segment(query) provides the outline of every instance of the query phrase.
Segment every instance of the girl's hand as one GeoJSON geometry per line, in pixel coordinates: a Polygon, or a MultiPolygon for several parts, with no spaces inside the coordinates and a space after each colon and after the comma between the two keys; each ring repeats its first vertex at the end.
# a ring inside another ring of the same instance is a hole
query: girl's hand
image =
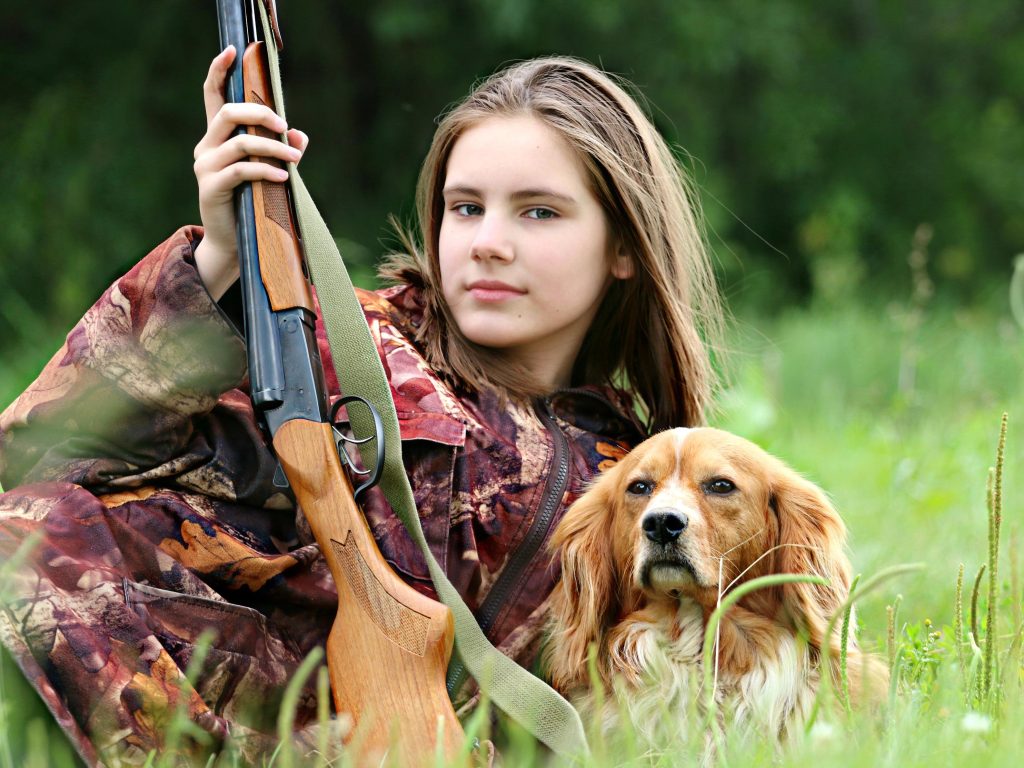
{"type": "Polygon", "coordinates": [[[261,126],[275,133],[283,133],[286,128],[285,121],[269,108],[258,104],[226,104],[224,93],[227,71],[237,55],[234,46],[229,46],[212,61],[204,86],[204,97],[208,129],[194,151],[194,170],[198,183],[200,216],[205,233],[195,252],[198,271],[211,296],[217,301],[239,277],[236,242],[233,191],[242,181],[264,181],[282,182],[288,179],[288,171],[267,163],[248,160],[251,156],[272,158],[285,162],[298,163],[308,143],[307,135],[295,129],[287,130],[288,145],[278,140],[245,134],[235,136],[238,126],[261,126]]]}

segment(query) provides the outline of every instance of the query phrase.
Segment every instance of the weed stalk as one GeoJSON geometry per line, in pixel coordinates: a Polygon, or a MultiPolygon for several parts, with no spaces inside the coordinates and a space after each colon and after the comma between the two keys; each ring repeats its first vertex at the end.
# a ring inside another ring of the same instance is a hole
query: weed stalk
{"type": "Polygon", "coordinates": [[[899,688],[899,679],[901,672],[901,653],[897,638],[897,631],[899,608],[902,601],[902,594],[897,594],[892,604],[887,607],[887,633],[886,642],[888,663],[890,674],[889,699],[893,700],[899,688]]]}
{"type": "MultiPolygon", "coordinates": [[[[850,601],[843,613],[840,642],[840,688],[843,705],[848,716],[852,716],[852,707],[849,686],[849,678],[847,666],[848,662],[848,647],[851,617],[853,610],[853,602],[850,601]]],[[[860,573],[853,580],[850,587],[850,595],[855,594],[860,578],[860,573]]]]}
{"type": "Polygon", "coordinates": [[[998,617],[998,566],[999,542],[1002,512],[1002,480],[1008,416],[1005,412],[1002,417],[996,456],[996,465],[989,473],[988,493],[989,547],[988,557],[989,573],[986,637],[984,649],[983,681],[982,686],[983,700],[993,712],[998,708],[999,693],[992,690],[999,685],[994,678],[998,675],[995,665],[997,655],[998,635],[997,627],[998,617]]]}
{"type": "Polygon", "coordinates": [[[963,617],[963,583],[965,571],[964,563],[959,564],[955,595],[954,618],[953,633],[963,691],[967,692],[967,673],[963,617]]]}

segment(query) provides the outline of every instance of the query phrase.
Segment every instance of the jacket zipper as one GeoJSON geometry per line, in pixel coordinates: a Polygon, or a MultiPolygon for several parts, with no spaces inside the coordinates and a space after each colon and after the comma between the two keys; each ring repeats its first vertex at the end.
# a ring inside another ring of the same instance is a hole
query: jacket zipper
{"type": "MultiPolygon", "coordinates": [[[[539,510],[528,532],[482,603],[478,612],[478,622],[483,632],[487,635],[510,595],[518,593],[528,567],[533,561],[547,535],[568,483],[569,467],[569,451],[568,440],[555,421],[549,397],[535,402],[535,411],[542,423],[551,435],[554,451],[552,470],[549,474],[539,510]]],[[[449,696],[453,696],[466,677],[466,671],[461,658],[453,662],[449,668],[446,681],[449,696]]]]}

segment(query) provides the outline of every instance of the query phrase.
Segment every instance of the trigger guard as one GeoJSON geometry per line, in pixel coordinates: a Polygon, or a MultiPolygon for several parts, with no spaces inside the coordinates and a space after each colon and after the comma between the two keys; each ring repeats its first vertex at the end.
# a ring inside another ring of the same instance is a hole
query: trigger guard
{"type": "Polygon", "coordinates": [[[376,459],[372,470],[357,470],[353,465],[346,452],[339,443],[339,454],[351,473],[362,476],[369,475],[369,478],[356,487],[353,494],[357,503],[364,492],[379,483],[384,464],[384,442],[383,425],[379,412],[371,402],[361,396],[351,395],[339,399],[332,407],[330,417],[335,433],[342,441],[355,444],[362,444],[372,439],[376,439],[376,459]],[[359,439],[348,439],[337,430],[336,423],[337,414],[340,408],[352,402],[359,402],[366,406],[370,412],[374,423],[374,434],[368,437],[359,439]]]}

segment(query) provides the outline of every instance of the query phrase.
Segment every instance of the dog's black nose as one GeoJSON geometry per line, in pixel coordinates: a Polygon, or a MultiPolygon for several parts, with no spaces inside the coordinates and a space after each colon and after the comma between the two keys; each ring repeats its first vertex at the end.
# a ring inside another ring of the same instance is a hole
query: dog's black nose
{"type": "Polygon", "coordinates": [[[677,511],[655,510],[645,514],[642,521],[642,528],[647,538],[655,543],[663,545],[668,544],[677,539],[688,525],[688,517],[683,513],[677,511]]]}

